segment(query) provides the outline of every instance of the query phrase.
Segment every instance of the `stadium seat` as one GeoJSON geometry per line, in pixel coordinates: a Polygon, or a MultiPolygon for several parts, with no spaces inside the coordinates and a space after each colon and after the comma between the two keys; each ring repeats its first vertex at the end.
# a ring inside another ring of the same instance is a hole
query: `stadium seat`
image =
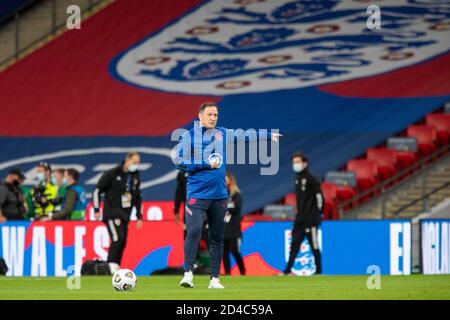
{"type": "MultiPolygon", "coordinates": [[[[336,192],[339,204],[341,202],[345,202],[355,197],[357,193],[355,188],[351,186],[347,185],[336,185],[336,192]]],[[[344,210],[347,210],[352,207],[356,206],[359,203],[355,200],[356,201],[353,201],[348,204],[344,205],[344,210]]]]}
{"type": "MultiPolygon", "coordinates": [[[[373,161],[369,160],[350,160],[347,164],[347,171],[351,171],[355,172],[357,179],[357,186],[360,191],[364,192],[370,189],[379,183],[380,181],[378,173],[378,168],[377,164],[373,161]]],[[[365,197],[362,199],[366,199],[369,197],[365,197]]],[[[372,195],[376,193],[373,191],[372,195]]]]}
{"type": "Polygon", "coordinates": [[[296,201],[296,194],[294,193],[290,193],[286,195],[284,199],[284,203],[285,205],[289,205],[296,206],[297,202],[296,201]]]}
{"type": "Polygon", "coordinates": [[[404,171],[406,169],[411,167],[417,160],[417,156],[415,152],[411,151],[398,151],[394,150],[395,152],[397,161],[399,165],[399,169],[400,171],[404,171]]]}
{"type": "Polygon", "coordinates": [[[321,184],[321,188],[324,198],[324,218],[330,220],[336,220],[339,218],[338,211],[338,205],[337,186],[334,184],[325,182],[321,184]]]}
{"type": "Polygon", "coordinates": [[[413,125],[407,128],[407,137],[414,137],[417,139],[418,147],[419,152],[421,156],[427,157],[431,155],[436,149],[437,139],[436,129],[430,126],[426,125],[413,125]]]}
{"type": "Polygon", "coordinates": [[[397,156],[395,151],[387,148],[372,148],[367,150],[367,159],[376,163],[378,167],[378,173],[381,179],[386,180],[393,176],[399,170],[397,156]]]}
{"type": "Polygon", "coordinates": [[[437,138],[440,144],[443,145],[447,145],[450,141],[450,114],[429,114],[426,118],[426,123],[427,125],[432,127],[436,130],[437,138]]]}
{"type": "Polygon", "coordinates": [[[400,171],[405,172],[405,177],[409,172],[413,171],[411,167],[418,158],[418,145],[416,137],[390,137],[387,142],[387,148],[395,151],[398,163],[400,167],[400,171]]]}

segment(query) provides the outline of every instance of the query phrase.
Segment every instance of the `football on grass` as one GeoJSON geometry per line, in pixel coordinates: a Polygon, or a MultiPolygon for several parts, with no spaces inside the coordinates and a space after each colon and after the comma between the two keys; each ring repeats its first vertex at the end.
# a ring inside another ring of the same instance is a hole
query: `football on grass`
{"type": "Polygon", "coordinates": [[[112,284],[114,288],[118,291],[129,291],[133,290],[136,286],[137,278],[134,272],[128,269],[120,269],[119,271],[115,272],[112,278],[112,284]]]}

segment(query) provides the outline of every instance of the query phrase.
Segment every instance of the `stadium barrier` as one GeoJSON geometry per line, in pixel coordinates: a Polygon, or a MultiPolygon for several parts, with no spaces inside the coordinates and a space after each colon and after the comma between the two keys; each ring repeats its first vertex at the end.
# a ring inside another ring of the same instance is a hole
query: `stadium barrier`
{"type": "MultiPolygon", "coordinates": [[[[0,225],[0,256],[5,259],[9,268],[8,276],[65,276],[79,273],[82,262],[88,259],[106,259],[109,245],[109,236],[103,222],[8,222],[0,225]]],[[[411,222],[407,220],[381,220],[377,221],[323,221],[319,234],[319,242],[322,252],[324,274],[365,274],[372,270],[379,270],[379,274],[404,275],[411,274],[411,222]]],[[[183,260],[183,229],[181,224],[176,224],[172,221],[153,221],[144,223],[143,229],[136,229],[135,222],[131,222],[128,241],[121,267],[133,269],[137,275],[150,275],[153,271],[171,267],[181,267],[183,260]]],[[[282,271],[288,259],[292,222],[243,222],[243,239],[241,250],[245,262],[248,275],[274,275],[282,271]]],[[[298,275],[309,275],[315,271],[313,256],[308,243],[304,240],[292,271],[298,275]]],[[[232,259],[232,274],[238,274],[237,267],[232,259]]]]}
{"type": "MultiPolygon", "coordinates": [[[[7,276],[66,276],[80,273],[82,263],[87,260],[99,259],[106,260],[110,240],[106,226],[101,222],[66,222],[8,222],[0,225],[0,256],[4,257],[9,269],[7,276]]],[[[132,269],[138,274],[149,274],[155,270],[170,267],[176,267],[181,265],[183,261],[183,227],[172,222],[156,221],[144,223],[142,229],[136,229],[135,221],[130,223],[127,245],[123,259],[123,266],[132,269]]]]}

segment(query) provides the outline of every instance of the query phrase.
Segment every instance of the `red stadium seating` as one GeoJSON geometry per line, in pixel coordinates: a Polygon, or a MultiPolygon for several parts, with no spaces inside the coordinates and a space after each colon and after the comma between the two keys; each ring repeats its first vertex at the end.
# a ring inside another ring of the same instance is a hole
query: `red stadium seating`
{"type": "Polygon", "coordinates": [[[367,150],[367,160],[370,160],[376,163],[378,167],[378,173],[381,179],[385,180],[393,176],[398,170],[398,161],[396,151],[386,148],[372,148],[367,150]]]}
{"type": "Polygon", "coordinates": [[[393,150],[395,151],[397,160],[401,171],[412,166],[415,161],[417,160],[417,156],[415,152],[409,151],[397,151],[393,150]]]}
{"type": "Polygon", "coordinates": [[[294,193],[290,193],[286,195],[284,199],[284,203],[285,205],[289,205],[296,206],[296,194],[294,193]]]}
{"type": "MultiPolygon", "coordinates": [[[[336,185],[336,192],[339,203],[340,202],[348,201],[349,200],[356,196],[356,190],[354,187],[346,185],[336,185]]],[[[355,200],[356,201],[352,201],[349,205],[344,205],[344,210],[347,210],[352,207],[356,206],[358,202],[355,200]]]]}
{"type": "Polygon", "coordinates": [[[339,218],[338,213],[338,205],[337,186],[333,183],[329,183],[325,182],[321,184],[321,188],[324,198],[324,215],[325,219],[334,220],[338,219],[339,218]]]}
{"type": "Polygon", "coordinates": [[[437,138],[436,129],[430,126],[426,125],[413,125],[407,128],[407,137],[416,137],[417,141],[419,153],[423,156],[430,156],[436,149],[437,138]]]}
{"type": "Polygon", "coordinates": [[[363,192],[371,188],[380,182],[378,172],[378,168],[377,164],[373,161],[367,160],[350,160],[347,164],[347,171],[351,171],[355,172],[356,176],[358,189],[363,192]]]}
{"type": "MultiPolygon", "coordinates": [[[[411,167],[418,160],[418,156],[430,156],[437,148],[437,144],[448,144],[450,141],[450,115],[446,114],[429,114],[426,118],[426,125],[412,125],[407,130],[407,136],[416,138],[418,148],[418,152],[408,151],[400,151],[388,148],[371,148],[367,150],[366,159],[350,160],[347,164],[346,170],[356,173],[357,188],[347,185],[339,185],[329,182],[322,182],[321,187],[324,197],[324,215],[325,219],[339,219],[339,203],[347,201],[355,197],[357,193],[366,191],[380,184],[380,179],[387,180],[399,172],[411,167]]],[[[379,189],[376,189],[369,195],[359,198],[344,206],[344,211],[355,206],[359,203],[368,200],[371,196],[379,193],[379,189]]],[[[285,205],[296,205],[296,198],[295,193],[290,193],[285,196],[284,201],[285,205]]],[[[411,171],[419,170],[418,168],[411,171]]]]}
{"type": "Polygon", "coordinates": [[[426,124],[429,126],[433,127],[436,131],[438,140],[441,145],[447,145],[450,141],[450,114],[429,114],[426,118],[426,124]]]}

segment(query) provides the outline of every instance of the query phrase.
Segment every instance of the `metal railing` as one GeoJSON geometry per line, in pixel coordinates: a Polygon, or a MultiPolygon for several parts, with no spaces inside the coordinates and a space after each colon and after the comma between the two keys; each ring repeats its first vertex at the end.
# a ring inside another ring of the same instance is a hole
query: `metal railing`
{"type": "Polygon", "coordinates": [[[389,178],[381,181],[381,183],[365,191],[359,193],[349,200],[341,202],[338,207],[340,219],[377,219],[392,218],[401,218],[400,214],[415,206],[420,206],[419,211],[425,212],[429,210],[433,199],[437,201],[444,199],[434,199],[437,193],[446,191],[446,196],[450,196],[449,181],[438,182],[439,185],[432,188],[427,188],[428,180],[432,179],[439,180],[440,171],[443,163],[449,162],[450,168],[450,145],[446,145],[441,147],[428,157],[423,158],[389,178]],[[415,191],[420,190],[413,200],[404,202],[401,198],[405,196],[405,190],[415,191]],[[388,207],[393,202],[402,203],[398,208],[388,207]]]}
{"type": "MultiPolygon", "coordinates": [[[[51,37],[55,36],[61,31],[65,30],[67,14],[64,10],[56,10],[64,2],[60,0],[39,0],[36,4],[32,5],[28,4],[18,9],[11,15],[12,19],[0,26],[0,45],[0,50],[4,52],[5,56],[0,57],[0,70],[24,56],[27,52],[51,37]],[[24,20],[34,20],[33,22],[36,26],[36,18],[40,18],[45,22],[45,26],[34,28],[30,25],[27,30],[23,30],[25,25],[28,21],[24,20]],[[39,13],[45,15],[37,17],[36,11],[45,7],[47,9],[39,13]],[[13,31],[8,33],[1,29],[7,29],[13,31]]],[[[111,2],[111,0],[71,0],[66,3],[80,6],[82,17],[93,11],[97,7],[106,2],[111,2]]]]}
{"type": "Polygon", "coordinates": [[[417,199],[413,200],[409,203],[394,211],[393,216],[397,216],[404,211],[412,206],[413,206],[418,203],[422,202],[423,206],[423,211],[430,211],[430,199],[431,195],[435,194],[440,191],[450,187],[450,181],[438,187],[434,188],[429,192],[417,199]]]}

